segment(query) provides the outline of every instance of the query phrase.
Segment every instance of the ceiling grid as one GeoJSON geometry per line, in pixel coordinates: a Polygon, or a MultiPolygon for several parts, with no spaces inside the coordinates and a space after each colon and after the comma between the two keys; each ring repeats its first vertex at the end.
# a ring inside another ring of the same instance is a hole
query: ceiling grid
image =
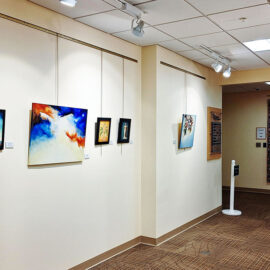
{"type": "Polygon", "coordinates": [[[142,18],[145,22],[145,33],[143,37],[137,37],[132,34],[130,30],[132,17],[126,13],[121,8],[121,3],[117,0],[79,0],[75,8],[67,8],[62,6],[58,0],[30,0],[33,2],[40,5],[63,14],[83,23],[138,45],[143,46],[157,44],[204,65],[209,66],[213,63],[213,59],[199,45],[205,45],[218,53],[231,60],[231,65],[234,70],[241,70],[270,67],[270,51],[254,52],[242,43],[258,39],[270,38],[270,6],[266,0],[228,0],[224,1],[208,0],[129,0],[126,1],[144,11],[142,18]]]}

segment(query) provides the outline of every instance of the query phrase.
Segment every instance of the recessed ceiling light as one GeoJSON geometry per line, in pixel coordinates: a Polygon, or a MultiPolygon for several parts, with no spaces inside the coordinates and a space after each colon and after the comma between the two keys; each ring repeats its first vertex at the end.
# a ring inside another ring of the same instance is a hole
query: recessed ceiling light
{"type": "Polygon", "coordinates": [[[59,0],[61,4],[65,5],[69,7],[75,7],[75,6],[77,2],[77,0],[59,0]]]}
{"type": "Polygon", "coordinates": [[[265,82],[265,84],[270,85],[270,82],[265,82]]]}
{"type": "Polygon", "coordinates": [[[244,42],[244,45],[248,47],[250,49],[255,52],[260,51],[270,50],[270,39],[263,39],[261,40],[250,41],[248,42],[244,42]]]}

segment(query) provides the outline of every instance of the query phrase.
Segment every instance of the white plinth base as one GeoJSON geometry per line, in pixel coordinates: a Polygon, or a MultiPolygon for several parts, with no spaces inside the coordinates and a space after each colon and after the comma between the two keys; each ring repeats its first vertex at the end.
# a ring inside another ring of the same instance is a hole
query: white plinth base
{"type": "Polygon", "coordinates": [[[226,209],[227,210],[222,210],[222,213],[226,215],[235,216],[239,216],[243,213],[242,212],[238,210],[234,210],[226,209]]]}

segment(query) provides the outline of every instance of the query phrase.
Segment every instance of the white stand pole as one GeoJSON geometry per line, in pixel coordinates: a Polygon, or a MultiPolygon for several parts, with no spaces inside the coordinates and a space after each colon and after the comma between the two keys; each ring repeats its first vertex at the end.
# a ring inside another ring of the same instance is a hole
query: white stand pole
{"type": "Polygon", "coordinates": [[[231,180],[230,197],[230,209],[222,210],[222,213],[226,215],[237,216],[241,215],[242,213],[242,212],[238,210],[234,210],[234,204],[235,186],[235,179],[234,172],[235,160],[232,160],[231,167],[231,180]]]}

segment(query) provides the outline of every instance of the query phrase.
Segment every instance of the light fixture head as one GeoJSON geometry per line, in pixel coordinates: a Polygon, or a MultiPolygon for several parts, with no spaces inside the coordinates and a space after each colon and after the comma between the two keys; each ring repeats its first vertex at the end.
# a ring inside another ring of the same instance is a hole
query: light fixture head
{"type": "Polygon", "coordinates": [[[231,76],[231,67],[229,66],[224,70],[223,75],[223,77],[228,78],[231,76]]]}
{"type": "Polygon", "coordinates": [[[131,30],[134,35],[138,37],[142,37],[144,35],[144,31],[143,29],[144,25],[144,21],[140,19],[133,19],[132,21],[131,30]],[[134,27],[134,23],[136,24],[134,27]]]}
{"type": "MultiPolygon", "coordinates": [[[[269,82],[265,82],[265,84],[270,85],[270,80],[269,82]]],[[[269,0],[269,1],[270,1],[270,0],[269,0]]]]}
{"type": "Polygon", "coordinates": [[[218,73],[221,72],[222,68],[223,70],[223,65],[221,63],[217,62],[216,62],[211,65],[212,67],[215,71],[216,72],[218,73]]]}
{"type": "Polygon", "coordinates": [[[250,49],[255,52],[262,51],[270,50],[270,39],[260,39],[262,40],[257,40],[246,42],[244,42],[244,45],[248,47],[250,49]]]}
{"type": "Polygon", "coordinates": [[[77,0],[59,0],[61,4],[65,5],[69,7],[75,7],[76,3],[77,5],[77,0]]]}

